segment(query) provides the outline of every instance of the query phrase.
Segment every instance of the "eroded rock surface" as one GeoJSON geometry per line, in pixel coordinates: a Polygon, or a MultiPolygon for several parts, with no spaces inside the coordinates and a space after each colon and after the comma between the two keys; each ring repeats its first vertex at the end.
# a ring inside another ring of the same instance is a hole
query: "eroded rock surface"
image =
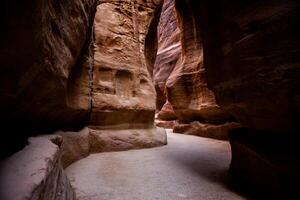
{"type": "Polygon", "coordinates": [[[123,1],[99,1],[94,23],[95,29],[95,46],[94,44],[95,55],[93,87],[93,105],[90,124],[95,126],[109,128],[132,128],[136,127],[143,128],[148,128],[153,126],[155,107],[155,92],[148,69],[149,61],[149,54],[146,59],[146,39],[150,25],[156,27],[153,23],[158,20],[161,4],[161,0],[133,1],[121,0],[123,1]]]}
{"type": "Polygon", "coordinates": [[[88,46],[90,42],[90,37],[96,0],[79,0],[61,1],[45,0],[28,2],[24,1],[14,2],[5,0],[1,2],[1,5],[6,10],[1,13],[1,22],[3,30],[0,34],[1,45],[0,52],[0,90],[2,95],[0,99],[0,120],[5,129],[10,129],[13,134],[6,134],[4,139],[0,142],[1,147],[7,151],[14,148],[20,144],[24,144],[28,136],[34,132],[48,131],[49,132],[61,128],[67,128],[74,129],[81,126],[85,123],[90,105],[90,93],[88,67],[86,57],[88,53],[88,46]]]}
{"type": "Polygon", "coordinates": [[[297,172],[299,167],[299,154],[293,147],[298,146],[293,141],[299,133],[300,127],[299,119],[300,103],[299,96],[300,92],[299,53],[300,46],[299,31],[299,1],[294,0],[280,1],[226,1],[199,1],[195,0],[187,1],[176,0],[176,8],[180,12],[189,33],[199,33],[203,44],[204,58],[204,65],[208,86],[214,92],[217,102],[221,108],[233,115],[243,125],[249,128],[247,132],[237,131],[237,137],[231,138],[232,156],[231,172],[237,179],[237,185],[243,183],[252,193],[265,192],[269,199],[271,195],[277,198],[287,198],[292,193],[299,197],[299,192],[291,183],[299,176],[297,172]],[[195,22],[196,26],[189,26],[189,22],[195,22]]]}
{"type": "Polygon", "coordinates": [[[0,162],[0,200],[22,200],[27,199],[38,200],[42,199],[49,200],[75,200],[75,195],[67,177],[66,177],[64,169],[73,163],[88,156],[93,153],[107,152],[112,151],[121,151],[135,149],[147,148],[161,146],[167,143],[166,133],[164,129],[158,129],[154,128],[150,129],[108,130],[96,130],[85,128],[78,132],[69,132],[57,131],[52,135],[48,135],[29,138],[29,143],[25,148],[6,159],[0,162]]]}
{"type": "Polygon", "coordinates": [[[163,6],[157,32],[158,36],[158,49],[155,63],[153,71],[153,78],[157,95],[156,105],[159,112],[167,100],[166,94],[166,90],[165,86],[168,78],[173,70],[181,54],[180,31],[177,20],[175,15],[174,0],[165,0],[163,6]]]}
{"type": "Polygon", "coordinates": [[[299,1],[294,0],[280,1],[254,1],[240,2],[223,0],[218,2],[212,1],[181,1],[176,1],[177,9],[181,12],[186,24],[185,30],[190,29],[189,33],[201,33],[204,50],[206,76],[208,84],[216,96],[218,102],[221,107],[232,114],[242,123],[248,127],[257,130],[277,132],[297,132],[300,128],[299,118],[300,102],[299,96],[300,92],[299,54],[300,44],[299,33],[299,1]],[[196,25],[194,29],[190,24],[193,20],[196,25]]]}
{"type": "Polygon", "coordinates": [[[218,125],[213,124],[201,123],[197,121],[186,124],[177,124],[173,126],[173,130],[175,133],[179,133],[198,136],[205,137],[222,140],[228,140],[230,131],[241,127],[242,126],[238,123],[234,122],[229,122],[222,124],[216,124],[218,125]]]}
{"type": "MultiPolygon", "coordinates": [[[[203,60],[203,48],[200,33],[197,29],[197,23],[191,14],[187,15],[188,7],[181,7],[177,9],[173,0],[169,0],[164,3],[158,34],[159,36],[159,48],[156,63],[154,70],[154,79],[158,97],[157,103],[159,112],[157,116],[158,120],[174,120],[178,119],[180,123],[187,124],[194,121],[199,121],[209,126],[211,124],[222,124],[233,119],[229,114],[221,109],[217,104],[213,92],[208,88],[203,60]]],[[[158,125],[166,125],[160,122],[158,125]]],[[[190,127],[194,127],[191,123],[190,127]]]]}
{"type": "Polygon", "coordinates": [[[214,95],[212,91],[208,89],[205,69],[203,65],[203,48],[201,44],[201,38],[200,34],[196,29],[196,21],[191,18],[185,16],[185,10],[181,7],[179,11],[177,8],[177,14],[180,31],[180,38],[182,50],[181,55],[174,69],[168,78],[166,83],[168,100],[171,104],[180,122],[203,121],[223,122],[230,116],[222,110],[216,103],[214,95]]]}
{"type": "Polygon", "coordinates": [[[154,147],[165,145],[167,144],[166,131],[161,128],[138,129],[106,130],[93,129],[85,128],[78,132],[65,132],[61,131],[54,133],[62,136],[63,141],[61,147],[62,155],[61,159],[63,167],[67,167],[74,162],[83,158],[90,154],[95,153],[115,151],[121,151],[133,149],[149,148],[154,147]]]}

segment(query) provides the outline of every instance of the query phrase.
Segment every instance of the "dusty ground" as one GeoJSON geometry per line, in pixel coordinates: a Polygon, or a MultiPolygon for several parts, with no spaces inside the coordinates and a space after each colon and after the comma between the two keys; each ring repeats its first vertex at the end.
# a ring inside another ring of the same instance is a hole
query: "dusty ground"
{"type": "Polygon", "coordinates": [[[168,144],[167,146],[150,149],[93,154],[73,164],[66,169],[67,173],[76,192],[78,200],[178,200],[182,199],[195,200],[217,200],[222,199],[227,200],[246,199],[230,190],[226,185],[227,180],[226,175],[230,161],[230,147],[228,143],[220,141],[193,136],[181,135],[168,132],[168,144]]]}

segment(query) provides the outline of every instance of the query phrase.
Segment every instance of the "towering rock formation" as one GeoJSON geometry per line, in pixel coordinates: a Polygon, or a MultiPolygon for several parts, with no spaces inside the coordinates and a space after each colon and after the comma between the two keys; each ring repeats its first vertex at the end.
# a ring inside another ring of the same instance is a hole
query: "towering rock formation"
{"type": "Polygon", "coordinates": [[[180,10],[177,10],[177,15],[179,23],[182,49],[180,58],[171,74],[170,75],[166,83],[168,100],[172,105],[178,119],[182,122],[200,121],[217,122],[226,120],[229,116],[216,104],[214,95],[212,91],[208,89],[206,79],[206,73],[203,64],[203,51],[200,34],[196,28],[196,21],[191,17],[184,17],[186,11],[183,11],[181,6],[180,10]]]}
{"type": "MultiPolygon", "coordinates": [[[[192,41],[195,34],[201,36],[201,40],[195,41],[203,44],[204,64],[208,86],[214,93],[218,104],[225,110],[231,114],[249,130],[241,129],[236,131],[230,137],[233,155],[231,166],[231,171],[235,178],[256,192],[269,192],[269,194],[281,192],[282,196],[289,194],[299,194],[293,182],[299,178],[299,153],[295,149],[295,141],[299,141],[300,119],[298,114],[300,110],[300,102],[299,98],[300,92],[299,54],[300,44],[299,16],[300,6],[299,1],[294,0],[280,1],[273,1],[269,0],[263,1],[220,1],[176,0],[176,9],[180,13],[186,34],[192,41]]],[[[191,48],[192,50],[195,45],[191,44],[191,48]]]]}
{"type": "Polygon", "coordinates": [[[232,114],[241,122],[249,128],[265,131],[280,132],[295,131],[300,129],[298,113],[299,109],[299,64],[298,50],[300,45],[299,32],[296,28],[299,22],[298,20],[299,2],[295,0],[281,1],[248,1],[244,2],[232,1],[183,1],[177,0],[176,7],[183,18],[187,34],[200,33],[204,52],[204,66],[209,87],[215,94],[218,104],[224,109],[232,114]],[[190,21],[197,25],[192,29],[190,21]]]}
{"type": "MultiPolygon", "coordinates": [[[[180,123],[184,123],[186,125],[174,129],[178,132],[183,132],[183,133],[209,136],[201,126],[189,125],[190,122],[197,121],[204,123],[215,124],[210,133],[216,130],[215,126],[232,120],[232,117],[221,109],[217,104],[213,92],[207,87],[206,73],[203,64],[203,48],[200,33],[197,29],[197,24],[192,15],[186,16],[185,12],[189,11],[188,6],[175,9],[175,0],[168,0],[164,2],[164,6],[162,11],[158,34],[159,36],[159,48],[154,70],[154,79],[158,97],[157,105],[160,111],[157,116],[160,120],[171,120],[178,119],[180,123]]],[[[237,125],[229,124],[225,126],[221,125],[218,127],[220,138],[226,138],[229,129],[238,127],[237,125]]],[[[212,134],[213,137],[218,134],[212,134]]]]}
{"type": "Polygon", "coordinates": [[[174,6],[174,0],[165,0],[163,6],[157,32],[158,36],[158,50],[154,67],[153,72],[153,78],[157,94],[156,107],[157,111],[160,111],[167,100],[166,93],[166,84],[167,80],[174,68],[181,54],[180,32],[175,14],[176,14],[174,6]]]}
{"type": "Polygon", "coordinates": [[[8,152],[13,149],[21,147],[22,143],[26,143],[28,135],[63,128],[75,129],[86,123],[88,116],[90,105],[89,66],[87,61],[91,30],[97,0],[79,0],[61,1],[45,0],[29,2],[22,0],[17,3],[11,1],[3,0],[0,7],[5,8],[1,14],[1,22],[3,30],[0,34],[1,45],[0,54],[0,89],[1,93],[0,104],[0,120],[5,129],[9,129],[10,133],[4,135],[0,143],[2,149],[1,154],[8,152]]]}
{"type": "Polygon", "coordinates": [[[93,105],[90,124],[99,128],[149,128],[153,127],[155,107],[155,90],[148,69],[148,65],[154,64],[149,57],[155,56],[156,51],[151,48],[152,52],[146,50],[151,47],[146,41],[150,30],[155,32],[159,18],[161,4],[161,0],[141,1],[133,1],[123,0],[121,1],[99,1],[94,23],[95,39],[94,49],[95,53],[93,83],[93,105]]]}

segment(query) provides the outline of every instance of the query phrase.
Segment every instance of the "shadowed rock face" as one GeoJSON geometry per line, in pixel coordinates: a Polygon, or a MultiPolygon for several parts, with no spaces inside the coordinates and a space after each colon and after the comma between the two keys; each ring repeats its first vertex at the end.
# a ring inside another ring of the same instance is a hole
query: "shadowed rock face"
{"type": "MultiPolygon", "coordinates": [[[[219,106],[216,104],[214,94],[207,87],[205,71],[203,64],[203,52],[200,34],[197,30],[197,26],[196,22],[191,14],[186,15],[189,10],[175,9],[174,0],[165,1],[161,16],[158,34],[159,36],[159,47],[154,70],[154,79],[156,88],[158,95],[157,105],[159,110],[158,119],[173,120],[177,118],[182,122],[200,121],[205,122],[222,123],[229,119],[230,115],[221,110],[219,106]]],[[[188,9],[188,4],[184,6],[188,9]]]]}
{"type": "Polygon", "coordinates": [[[153,65],[152,58],[156,52],[151,45],[147,43],[147,36],[155,30],[157,26],[161,4],[161,0],[155,1],[131,1],[124,0],[120,1],[99,1],[94,23],[95,39],[94,49],[95,53],[93,81],[93,105],[90,125],[105,128],[117,128],[152,127],[153,123],[155,108],[155,92],[151,78],[148,69],[149,65],[153,65]],[[150,47],[153,52],[149,52],[150,47]]]}
{"type": "Polygon", "coordinates": [[[224,109],[232,114],[241,122],[249,128],[266,131],[279,132],[288,132],[300,130],[299,115],[299,82],[300,78],[299,67],[299,49],[300,45],[299,32],[299,2],[294,0],[282,1],[225,1],[177,1],[176,3],[176,8],[182,15],[186,33],[192,37],[194,32],[201,35],[204,51],[204,65],[209,88],[213,90],[219,105],[224,109]],[[195,22],[194,28],[188,23],[195,22]]]}
{"type": "Polygon", "coordinates": [[[1,2],[3,10],[1,13],[1,20],[2,28],[6,31],[1,31],[0,67],[0,88],[1,94],[0,103],[1,123],[6,130],[9,126],[10,132],[4,136],[6,139],[1,140],[1,148],[8,150],[19,143],[22,143],[22,139],[28,137],[29,133],[53,130],[59,128],[70,128],[72,129],[80,127],[86,120],[90,104],[90,97],[89,78],[87,60],[89,40],[93,18],[96,0],[79,0],[61,1],[45,0],[28,2],[23,0],[17,3],[13,1],[7,1],[1,2]]]}
{"type": "Polygon", "coordinates": [[[191,14],[187,15],[188,5],[183,4],[180,8],[176,8],[179,25],[181,32],[181,43],[182,49],[181,56],[174,69],[168,79],[166,83],[168,100],[172,105],[175,112],[179,120],[183,122],[200,121],[221,123],[230,117],[228,114],[221,110],[219,106],[216,104],[214,95],[212,91],[208,89],[206,81],[206,73],[203,64],[203,50],[200,33],[197,29],[197,23],[191,14]]]}
{"type": "Polygon", "coordinates": [[[201,35],[199,43],[203,45],[204,59],[204,65],[208,86],[214,93],[218,105],[231,114],[248,129],[240,129],[235,131],[230,138],[232,153],[231,173],[239,186],[244,185],[254,194],[263,193],[276,198],[288,198],[292,195],[299,197],[299,192],[295,187],[295,181],[299,175],[299,153],[293,148],[297,146],[294,141],[298,141],[296,137],[300,129],[300,119],[298,114],[300,110],[300,103],[299,99],[300,91],[299,55],[300,43],[299,17],[300,5],[299,1],[294,0],[280,1],[237,1],[233,0],[211,1],[186,1],[176,0],[176,7],[183,19],[186,35],[201,35]],[[187,25],[194,21],[196,26],[187,25]]]}
{"type": "Polygon", "coordinates": [[[1,33],[1,75],[0,79],[1,83],[1,113],[7,113],[3,117],[6,122],[14,119],[44,123],[50,126],[60,124],[64,125],[81,118],[87,112],[89,105],[88,97],[89,93],[87,73],[84,64],[84,56],[87,50],[86,46],[89,41],[90,27],[91,19],[93,19],[93,9],[95,0],[80,0],[76,1],[60,2],[48,0],[44,0],[39,2],[22,7],[24,3],[20,2],[19,6],[9,3],[6,5],[8,10],[4,13],[4,23],[2,23],[6,31],[1,33]],[[72,100],[78,96],[81,98],[77,100],[72,100]],[[80,75],[77,71],[81,71],[80,75]]]}

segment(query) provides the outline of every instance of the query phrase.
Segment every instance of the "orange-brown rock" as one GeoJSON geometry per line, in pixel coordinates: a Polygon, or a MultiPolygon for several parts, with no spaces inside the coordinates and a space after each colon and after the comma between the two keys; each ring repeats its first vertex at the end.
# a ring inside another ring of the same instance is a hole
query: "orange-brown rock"
{"type": "Polygon", "coordinates": [[[174,127],[177,123],[177,122],[176,120],[168,121],[163,120],[155,119],[155,124],[158,128],[159,127],[167,129],[173,129],[174,127]]]}
{"type": "MultiPolygon", "coordinates": [[[[233,115],[244,125],[252,129],[276,132],[300,132],[300,120],[299,116],[300,106],[300,89],[299,55],[300,43],[298,26],[299,22],[299,1],[294,0],[280,1],[248,1],[244,2],[230,1],[183,1],[177,0],[176,7],[181,14],[186,34],[191,36],[186,39],[189,41],[193,40],[193,33],[199,34],[198,44],[202,43],[204,51],[204,66],[209,87],[214,91],[218,104],[225,110],[233,115]]],[[[194,47],[191,43],[189,49],[194,47]]]]}
{"type": "Polygon", "coordinates": [[[177,10],[177,14],[180,31],[180,40],[182,49],[180,57],[175,67],[167,80],[167,85],[166,83],[168,100],[171,104],[180,122],[205,121],[221,123],[225,121],[231,117],[221,109],[216,103],[214,95],[212,91],[208,89],[205,69],[203,65],[203,49],[202,44],[198,41],[201,41],[201,37],[199,32],[195,31],[197,27],[196,23],[192,17],[186,17],[183,8],[179,8],[182,10],[177,10]]]}
{"type": "Polygon", "coordinates": [[[94,24],[95,41],[94,48],[95,53],[93,83],[93,105],[90,124],[99,128],[132,128],[136,127],[143,128],[147,128],[152,127],[154,122],[155,102],[155,90],[148,69],[149,61],[151,56],[147,50],[149,47],[146,39],[151,27],[156,27],[158,22],[158,18],[161,5],[161,0],[135,1],[129,1],[125,0],[108,2],[100,0],[95,17],[94,24]]]}
{"type": "Polygon", "coordinates": [[[181,53],[180,32],[175,14],[174,4],[174,0],[165,0],[163,6],[161,14],[160,21],[158,25],[158,50],[154,67],[153,72],[153,76],[155,87],[157,94],[157,99],[156,103],[157,109],[159,111],[166,102],[166,92],[165,87],[167,80],[169,76],[173,70],[179,58],[181,53]]]}
{"type": "Polygon", "coordinates": [[[157,114],[157,118],[161,120],[169,121],[176,120],[177,118],[172,106],[169,102],[170,101],[167,101],[162,108],[157,114]]]}
{"type": "Polygon", "coordinates": [[[299,115],[300,107],[300,82],[299,53],[300,45],[299,14],[300,2],[295,0],[277,1],[224,1],[202,1],[194,0],[186,1],[176,0],[176,8],[182,18],[187,33],[192,36],[196,33],[201,36],[195,43],[203,45],[204,57],[204,65],[208,86],[214,93],[219,106],[231,114],[248,129],[238,130],[230,139],[232,150],[231,172],[239,186],[244,185],[253,193],[266,193],[268,198],[285,199],[293,195],[299,197],[299,191],[295,187],[295,181],[299,176],[299,152],[295,149],[300,127],[300,119],[299,115]],[[195,26],[190,26],[191,22],[195,22],[195,26]]]}
{"type": "Polygon", "coordinates": [[[238,123],[234,122],[229,122],[222,124],[215,125],[213,124],[202,123],[195,121],[196,122],[192,122],[189,124],[178,124],[173,127],[173,132],[177,133],[181,133],[190,135],[194,135],[204,137],[212,138],[222,140],[228,140],[228,134],[229,134],[231,130],[236,129],[241,127],[242,126],[238,123]]]}
{"type": "Polygon", "coordinates": [[[155,147],[165,145],[167,144],[167,139],[166,134],[164,129],[160,128],[138,129],[114,130],[106,130],[92,129],[87,127],[77,132],[69,132],[58,131],[53,134],[60,135],[62,138],[62,142],[60,146],[61,154],[61,163],[64,168],[77,161],[93,153],[107,152],[114,151],[121,151],[133,149],[137,149],[155,147]]]}

